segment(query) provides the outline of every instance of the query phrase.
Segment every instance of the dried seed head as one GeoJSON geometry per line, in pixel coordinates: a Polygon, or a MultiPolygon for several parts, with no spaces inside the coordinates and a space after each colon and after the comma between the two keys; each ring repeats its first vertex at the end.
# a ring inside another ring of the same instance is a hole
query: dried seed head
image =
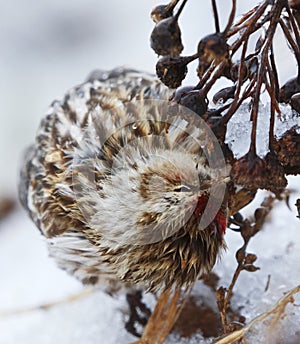
{"type": "Polygon", "coordinates": [[[277,156],[274,151],[270,151],[265,157],[267,172],[269,176],[267,189],[273,192],[278,195],[282,192],[287,185],[287,180],[285,176],[285,172],[283,167],[279,161],[277,156]]]}
{"type": "Polygon", "coordinates": [[[216,93],[213,97],[213,101],[215,104],[219,101],[221,100],[224,102],[231,98],[234,98],[234,96],[236,89],[236,85],[228,87],[222,89],[216,93]]]}
{"type": "MultiPolygon", "coordinates": [[[[247,78],[251,79],[257,74],[258,68],[258,62],[257,57],[253,57],[249,59],[248,59],[243,62],[242,66],[241,75],[244,82],[247,78]]],[[[231,78],[233,81],[237,81],[239,77],[241,63],[242,62],[238,61],[232,65],[230,72],[231,78]]]]}
{"type": "Polygon", "coordinates": [[[254,154],[250,152],[243,157],[239,159],[234,163],[231,171],[231,175],[232,179],[236,184],[240,185],[247,186],[247,188],[255,190],[260,189],[267,189],[273,191],[277,193],[281,191],[287,184],[282,167],[278,164],[275,163],[276,159],[273,155],[269,153],[267,157],[263,159],[254,154]]]}
{"type": "Polygon", "coordinates": [[[170,100],[179,103],[180,101],[180,99],[190,91],[194,90],[194,86],[184,86],[176,89],[172,96],[170,100]]]}
{"type": "Polygon", "coordinates": [[[251,189],[258,189],[262,185],[262,181],[264,181],[264,176],[262,176],[262,172],[264,171],[266,166],[264,160],[260,159],[259,157],[255,156],[254,157],[248,153],[248,154],[243,157],[238,159],[233,165],[231,172],[231,177],[234,183],[241,185],[247,185],[251,189]]]}
{"type": "Polygon", "coordinates": [[[300,10],[300,0],[289,0],[288,2],[290,7],[295,10],[300,10]]]}
{"type": "Polygon", "coordinates": [[[228,58],[229,54],[229,47],[227,43],[227,39],[223,33],[215,33],[209,35],[205,37],[199,42],[198,47],[199,64],[198,69],[198,73],[199,77],[201,77],[213,61],[219,62],[228,58]]]}
{"type": "Polygon", "coordinates": [[[292,128],[284,134],[276,143],[275,148],[277,153],[277,157],[281,164],[283,165],[285,173],[289,174],[293,174],[300,166],[300,135],[297,130],[297,128],[292,128]]]}
{"type": "Polygon", "coordinates": [[[248,253],[245,258],[245,263],[248,264],[252,264],[257,260],[257,256],[254,254],[248,253]]]}
{"type": "Polygon", "coordinates": [[[152,10],[151,15],[152,20],[156,23],[160,22],[160,21],[169,17],[173,16],[173,7],[172,7],[168,5],[158,5],[152,10]]]}
{"type": "Polygon", "coordinates": [[[208,105],[208,101],[206,97],[201,94],[199,90],[192,90],[182,95],[179,101],[179,104],[183,106],[188,108],[199,115],[199,116],[203,116],[207,111],[208,105]]]}
{"type": "Polygon", "coordinates": [[[298,82],[298,78],[296,77],[289,80],[280,88],[279,93],[279,101],[282,102],[288,103],[293,95],[300,92],[300,85],[298,82]]]}
{"type": "Polygon", "coordinates": [[[292,95],[291,100],[291,107],[300,114],[300,93],[295,93],[297,94],[292,95]]]}
{"type": "Polygon", "coordinates": [[[167,56],[159,59],[156,65],[156,72],[159,79],[167,86],[171,88],[176,88],[180,86],[185,77],[187,73],[187,64],[191,62],[196,57],[191,56],[183,57],[173,57],[167,56]]]}
{"type": "Polygon", "coordinates": [[[179,55],[183,51],[183,47],[181,39],[181,32],[178,23],[177,17],[173,16],[162,20],[156,24],[151,34],[150,41],[151,47],[158,55],[165,56],[170,55],[171,57],[175,57],[179,55]]]}

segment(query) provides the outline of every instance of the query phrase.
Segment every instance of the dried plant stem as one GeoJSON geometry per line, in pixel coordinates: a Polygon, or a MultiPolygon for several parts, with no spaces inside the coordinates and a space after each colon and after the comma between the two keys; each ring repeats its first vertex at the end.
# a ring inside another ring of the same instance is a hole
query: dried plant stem
{"type": "Polygon", "coordinates": [[[188,0],[183,0],[183,1],[176,14],[175,17],[176,18],[178,19],[184,8],[188,0]]]}
{"type": "MultiPolygon", "coordinates": [[[[247,50],[249,37],[247,37],[245,42],[243,46],[239,68],[238,81],[234,99],[226,114],[224,115],[226,119],[226,121],[230,121],[229,120],[239,107],[239,98],[243,81],[243,67],[247,50]]],[[[228,122],[226,122],[223,118],[222,125],[223,125],[228,122]]]]}
{"type": "MultiPolygon", "coordinates": [[[[212,62],[210,66],[204,74],[200,81],[196,86],[195,89],[198,89],[202,91],[203,95],[204,93],[201,89],[203,88],[206,83],[211,77],[216,68],[216,66],[214,62],[212,62]]],[[[207,94],[206,92],[205,96],[207,94]]]]}
{"type": "Polygon", "coordinates": [[[261,16],[262,16],[266,9],[269,4],[269,1],[266,1],[260,5],[254,13],[247,23],[246,27],[247,27],[239,39],[233,44],[232,49],[232,57],[234,54],[239,48],[248,36],[250,36],[253,32],[257,31],[260,27],[255,26],[255,25],[261,16]]]}
{"type": "Polygon", "coordinates": [[[259,269],[253,266],[254,258],[249,264],[249,255],[247,255],[246,250],[250,240],[255,234],[259,232],[262,227],[267,216],[270,212],[272,210],[273,204],[276,198],[272,196],[270,196],[263,201],[260,208],[257,209],[255,217],[255,221],[252,225],[249,220],[244,220],[241,225],[240,229],[244,242],[243,246],[236,252],[236,257],[238,264],[231,281],[230,285],[225,294],[225,289],[221,287],[217,292],[217,301],[221,317],[222,324],[224,333],[230,332],[230,329],[228,328],[227,311],[231,298],[234,287],[242,270],[247,270],[251,264],[253,268],[249,271],[254,271],[259,269]],[[262,210],[258,213],[258,209],[262,210]]]}
{"type": "Polygon", "coordinates": [[[287,40],[294,52],[298,65],[299,67],[300,61],[300,51],[299,47],[294,40],[288,28],[282,19],[281,20],[280,18],[279,23],[285,36],[287,40]]]}
{"type": "MultiPolygon", "coordinates": [[[[272,44],[270,48],[270,61],[271,67],[269,71],[269,75],[271,73],[274,79],[274,83],[275,93],[276,100],[278,101],[279,97],[279,80],[277,68],[276,66],[274,53],[273,44],[272,44]],[[272,73],[271,71],[272,69],[272,73]]],[[[270,80],[271,79],[271,75],[270,76],[270,80]]]]}
{"type": "Polygon", "coordinates": [[[218,13],[216,2],[216,0],[212,0],[212,5],[214,17],[215,25],[216,32],[220,32],[219,18],[218,13]]]}
{"type": "Polygon", "coordinates": [[[141,339],[131,344],[163,344],[167,336],[171,330],[177,320],[188,297],[191,291],[192,287],[184,289],[168,290],[164,292],[160,295],[158,299],[155,307],[149,319],[145,328],[141,339]]]}
{"type": "Polygon", "coordinates": [[[225,33],[228,32],[232,25],[233,24],[236,12],[236,0],[232,0],[232,7],[231,12],[229,17],[228,22],[224,31],[225,33]]]}
{"type": "MultiPolygon", "coordinates": [[[[229,344],[241,339],[258,323],[264,321],[268,317],[273,314],[275,315],[276,323],[280,317],[283,313],[287,304],[294,301],[292,296],[300,292],[300,285],[299,285],[293,289],[286,294],[283,298],[278,301],[272,309],[258,316],[251,321],[248,325],[241,329],[233,332],[220,339],[213,342],[213,344],[229,344]]],[[[272,324],[274,327],[275,322],[272,320],[272,324]]]]}
{"type": "Polygon", "coordinates": [[[242,104],[244,100],[248,98],[251,94],[253,90],[255,84],[257,80],[258,79],[254,78],[252,80],[246,88],[241,97],[236,104],[230,111],[228,110],[226,114],[216,123],[215,127],[219,127],[224,125],[227,124],[235,112],[242,104]]]}
{"type": "Polygon", "coordinates": [[[180,0],[173,0],[172,2],[168,4],[167,9],[167,11],[173,11],[173,10],[176,6],[180,0]]]}
{"type": "Polygon", "coordinates": [[[273,53],[273,49],[271,47],[271,53],[270,57],[271,63],[271,65],[268,59],[267,62],[267,69],[270,81],[270,84],[266,83],[266,87],[271,99],[270,117],[269,138],[269,150],[272,151],[274,147],[275,141],[274,133],[275,121],[275,111],[279,114],[281,113],[278,102],[278,92],[279,94],[278,81],[277,74],[274,57],[273,53]],[[274,70],[275,67],[275,72],[274,70]]]}
{"type": "Polygon", "coordinates": [[[266,65],[268,58],[269,51],[272,44],[273,39],[276,29],[277,25],[279,21],[283,6],[283,5],[279,0],[274,6],[273,13],[268,30],[266,35],[267,37],[262,53],[262,58],[258,73],[258,80],[256,85],[256,89],[255,93],[253,97],[253,104],[251,114],[251,119],[253,123],[252,127],[251,138],[250,150],[249,150],[252,154],[256,154],[256,137],[257,131],[258,113],[261,88],[265,78],[266,69],[266,65]]]}
{"type": "Polygon", "coordinates": [[[288,14],[291,25],[292,26],[296,41],[298,48],[300,48],[300,36],[296,21],[295,22],[295,18],[291,12],[289,5],[285,7],[288,14]]]}
{"type": "MultiPolygon", "coordinates": [[[[230,285],[228,288],[225,298],[223,307],[220,314],[221,314],[221,319],[224,333],[227,333],[227,329],[228,323],[227,319],[226,314],[230,300],[232,295],[233,289],[241,272],[243,269],[243,264],[241,263],[239,263],[232,278],[232,280],[230,285]]],[[[247,245],[245,243],[244,247],[246,248],[247,245]]]]}
{"type": "Polygon", "coordinates": [[[255,6],[255,7],[242,16],[242,18],[234,24],[230,30],[229,29],[226,35],[228,38],[234,35],[245,27],[247,24],[244,23],[256,12],[256,11],[258,7],[259,6],[255,6]],[[240,26],[243,24],[245,24],[245,26],[240,26]]]}

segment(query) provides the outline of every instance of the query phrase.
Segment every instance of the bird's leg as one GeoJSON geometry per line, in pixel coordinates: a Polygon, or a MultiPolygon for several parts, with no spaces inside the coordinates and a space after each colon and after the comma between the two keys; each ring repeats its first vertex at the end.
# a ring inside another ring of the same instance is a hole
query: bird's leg
{"type": "Polygon", "coordinates": [[[157,303],[148,321],[144,331],[142,335],[141,339],[131,344],[163,344],[166,338],[174,325],[180,314],[186,300],[192,288],[188,288],[186,289],[179,289],[171,290],[169,289],[161,294],[158,299],[157,303]]]}
{"type": "Polygon", "coordinates": [[[125,325],[126,330],[130,333],[137,337],[141,337],[141,335],[137,330],[135,326],[136,324],[140,324],[143,328],[146,325],[151,313],[151,311],[142,301],[142,292],[139,290],[133,292],[129,292],[126,296],[129,307],[129,318],[125,325]]]}

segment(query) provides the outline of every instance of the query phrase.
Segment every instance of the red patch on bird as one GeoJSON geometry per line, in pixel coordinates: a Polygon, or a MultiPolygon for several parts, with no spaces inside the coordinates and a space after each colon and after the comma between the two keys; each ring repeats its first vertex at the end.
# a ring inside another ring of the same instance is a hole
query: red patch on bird
{"type": "Polygon", "coordinates": [[[220,210],[215,217],[215,219],[214,220],[220,233],[225,234],[226,232],[226,218],[223,212],[220,210]]]}
{"type": "MultiPolygon", "coordinates": [[[[226,230],[226,217],[221,209],[217,212],[217,213],[213,221],[216,225],[218,230],[221,234],[225,234],[226,230]]],[[[197,216],[202,215],[205,210],[207,206],[208,200],[209,199],[208,196],[200,196],[199,198],[198,196],[198,201],[196,206],[194,210],[194,214],[197,216]]]]}

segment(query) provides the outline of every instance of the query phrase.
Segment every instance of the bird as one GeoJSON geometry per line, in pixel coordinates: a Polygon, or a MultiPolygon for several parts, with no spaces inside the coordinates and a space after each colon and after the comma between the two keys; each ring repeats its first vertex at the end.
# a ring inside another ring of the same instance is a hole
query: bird
{"type": "Polygon", "coordinates": [[[40,124],[34,143],[26,151],[20,172],[19,197],[23,206],[46,240],[49,252],[59,266],[86,284],[94,285],[111,294],[132,288],[142,288],[149,292],[162,292],[170,288],[188,287],[203,275],[211,271],[216,261],[227,247],[224,238],[227,217],[226,188],[227,177],[222,156],[216,156],[217,163],[211,163],[211,140],[207,141],[206,128],[199,116],[171,101],[173,91],[165,86],[153,75],[124,67],[119,67],[108,71],[96,70],[81,84],[69,89],[61,100],[54,101],[40,124]],[[219,191],[214,194],[211,190],[220,185],[219,191]]]}

